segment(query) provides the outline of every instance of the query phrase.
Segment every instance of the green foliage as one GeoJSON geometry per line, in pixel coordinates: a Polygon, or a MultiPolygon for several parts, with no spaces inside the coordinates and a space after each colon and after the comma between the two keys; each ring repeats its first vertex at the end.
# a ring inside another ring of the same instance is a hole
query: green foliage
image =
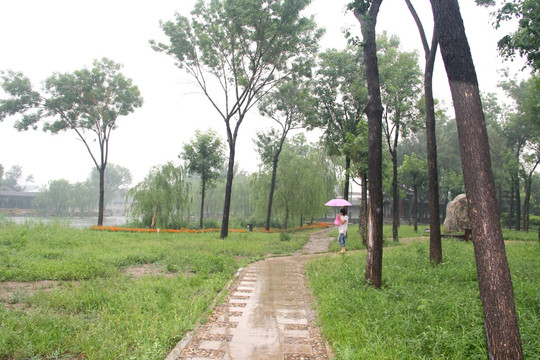
{"type": "MultiPolygon", "coordinates": [[[[335,170],[322,149],[318,149],[306,144],[306,139],[302,133],[285,142],[276,176],[276,187],[274,196],[273,219],[280,219],[281,227],[285,228],[289,227],[290,222],[294,222],[294,226],[301,225],[302,221],[309,221],[322,215],[325,210],[324,203],[334,196],[336,185],[335,170]]],[[[254,177],[251,183],[254,191],[253,198],[257,210],[256,215],[263,215],[266,211],[271,174],[268,170],[262,169],[254,177]]]]}
{"type": "Polygon", "coordinates": [[[420,188],[426,186],[428,179],[427,167],[427,163],[426,159],[419,159],[417,155],[414,153],[410,156],[406,155],[402,164],[398,170],[401,176],[403,183],[412,187],[416,187],[420,188]]]}
{"type": "Polygon", "coordinates": [[[54,280],[40,285],[36,282],[37,292],[14,292],[6,302],[0,302],[0,359],[54,358],[86,358],[99,360],[118,359],[163,359],[200,318],[237,269],[270,253],[279,254],[290,253],[302,247],[306,240],[305,234],[291,234],[291,241],[280,241],[278,234],[252,233],[232,233],[229,238],[222,240],[215,234],[145,234],[100,232],[37,224],[17,225],[0,225],[0,281],[17,281],[54,280]],[[137,278],[127,271],[142,265],[155,271],[137,278]]]}
{"type": "MultiPolygon", "coordinates": [[[[526,57],[528,65],[535,70],[540,70],[540,41],[538,35],[540,31],[540,8],[538,0],[512,0],[510,1],[504,1],[502,6],[497,10],[495,27],[499,28],[503,22],[518,19],[518,27],[516,31],[501,38],[498,43],[499,51],[504,58],[509,59],[514,58],[517,52],[522,57],[526,57]]],[[[494,5],[494,1],[486,1],[490,5],[494,5]]]]}
{"type": "Polygon", "coordinates": [[[132,198],[133,202],[129,211],[131,216],[136,219],[140,219],[144,227],[166,228],[183,226],[188,222],[190,205],[192,200],[191,195],[191,190],[185,180],[185,176],[183,170],[180,166],[176,167],[171,161],[166,164],[154,167],[141,183],[138,184],[127,192],[127,196],[132,198]]]}
{"type": "Polygon", "coordinates": [[[186,161],[186,168],[189,173],[200,176],[203,184],[208,187],[212,186],[214,181],[219,180],[224,161],[224,150],[222,141],[217,136],[216,132],[210,129],[205,132],[196,130],[194,139],[188,143],[184,144],[182,153],[178,156],[186,161]]]}
{"type": "MultiPolygon", "coordinates": [[[[429,245],[427,241],[385,250],[383,269],[385,280],[381,289],[375,289],[365,284],[363,272],[365,253],[356,253],[336,258],[326,258],[307,264],[308,275],[318,301],[318,311],[324,335],[331,343],[338,359],[422,359],[426,358],[449,359],[485,359],[487,355],[482,309],[479,298],[475,263],[472,244],[452,241],[444,243],[444,260],[440,266],[434,267],[429,263],[429,245]]],[[[536,314],[540,301],[540,296],[537,290],[540,270],[537,244],[516,244],[506,245],[513,279],[516,303],[525,358],[538,358],[540,354],[536,335],[540,329],[536,314]]]]}

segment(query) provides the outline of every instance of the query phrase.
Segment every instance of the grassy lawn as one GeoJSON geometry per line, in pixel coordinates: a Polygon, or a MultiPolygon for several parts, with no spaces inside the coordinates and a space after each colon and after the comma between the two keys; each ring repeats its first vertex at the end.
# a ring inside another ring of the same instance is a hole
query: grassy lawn
{"type": "MultiPolygon", "coordinates": [[[[318,300],[319,319],[324,335],[332,345],[338,359],[487,359],[487,354],[481,304],[479,299],[473,244],[443,238],[443,264],[433,268],[429,262],[429,246],[427,236],[425,241],[385,249],[383,261],[383,286],[379,291],[364,285],[365,252],[348,253],[344,256],[325,258],[309,263],[307,268],[311,285],[318,300]]],[[[536,239],[537,233],[532,234],[505,232],[506,240],[522,240],[518,242],[508,242],[506,247],[512,275],[525,359],[540,359],[540,322],[538,317],[540,312],[540,246],[536,239]]],[[[385,228],[386,245],[391,241],[391,229],[385,228]]]]}
{"type": "Polygon", "coordinates": [[[91,359],[163,359],[183,336],[196,322],[239,268],[268,254],[283,254],[293,252],[305,243],[308,233],[304,232],[292,234],[289,241],[280,241],[280,234],[252,233],[230,233],[228,239],[220,240],[219,233],[201,234],[153,234],[117,233],[72,229],[56,225],[23,225],[3,224],[0,228],[0,359],[86,358],[91,359]]]}

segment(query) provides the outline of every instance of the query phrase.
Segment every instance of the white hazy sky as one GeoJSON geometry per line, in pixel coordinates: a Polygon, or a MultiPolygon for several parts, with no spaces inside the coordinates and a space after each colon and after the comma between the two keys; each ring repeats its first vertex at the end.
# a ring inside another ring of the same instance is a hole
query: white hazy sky
{"type": "MultiPolygon", "coordinates": [[[[188,16],[196,0],[95,0],[91,1],[71,0],[18,0],[0,2],[0,70],[22,71],[39,88],[42,81],[55,72],[69,72],[91,66],[93,60],[106,57],[124,65],[122,72],[138,86],[144,99],[144,105],[128,116],[119,119],[118,128],[111,136],[109,162],[126,167],[132,172],[135,184],[143,179],[152,166],[171,161],[179,163],[177,156],[181,151],[182,145],[193,138],[195,130],[216,129],[225,142],[225,126],[207,100],[176,66],[171,58],[150,48],[148,40],[166,40],[159,26],[159,20],[172,20],[175,12],[188,16]]],[[[68,131],[57,135],[37,131],[19,132],[13,129],[14,118],[9,118],[0,123],[0,162],[7,171],[13,165],[22,165],[25,176],[33,174],[36,184],[45,185],[49,180],[64,179],[74,182],[86,180],[93,166],[91,159],[83,145],[74,133],[68,131]]],[[[472,0],[459,0],[481,88],[484,92],[495,92],[498,79],[497,70],[513,64],[504,63],[497,55],[496,42],[509,28],[496,32],[491,25],[490,10],[477,7],[472,0]]],[[[344,48],[346,44],[341,31],[346,25],[357,30],[359,26],[353,15],[344,11],[347,0],[314,0],[306,11],[314,16],[320,27],[326,28],[326,34],[321,44],[322,48],[344,48]]],[[[410,51],[418,48],[422,60],[423,52],[416,27],[403,0],[385,0],[382,4],[376,32],[387,31],[400,37],[403,49],[410,51]]],[[[252,138],[257,129],[266,128],[272,125],[271,121],[261,118],[254,109],[241,126],[237,148],[237,159],[241,168],[251,172],[257,169],[258,158],[253,148],[252,138]]],[[[436,62],[435,83],[435,97],[445,99],[450,105],[448,85],[440,56],[436,62]]],[[[431,37],[432,19],[428,0],[415,0],[414,4],[423,20],[426,31],[431,37]]]]}

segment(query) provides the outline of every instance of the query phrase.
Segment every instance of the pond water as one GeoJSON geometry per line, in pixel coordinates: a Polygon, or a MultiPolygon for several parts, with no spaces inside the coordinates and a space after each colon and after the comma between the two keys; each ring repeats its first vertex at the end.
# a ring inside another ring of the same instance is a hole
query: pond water
{"type": "MultiPolygon", "coordinates": [[[[72,217],[68,218],[62,217],[31,217],[15,216],[11,216],[7,218],[17,223],[23,224],[27,222],[59,223],[60,224],[75,228],[88,228],[97,224],[97,217],[72,217]]],[[[104,226],[125,226],[127,219],[125,216],[108,216],[104,218],[104,226]]]]}

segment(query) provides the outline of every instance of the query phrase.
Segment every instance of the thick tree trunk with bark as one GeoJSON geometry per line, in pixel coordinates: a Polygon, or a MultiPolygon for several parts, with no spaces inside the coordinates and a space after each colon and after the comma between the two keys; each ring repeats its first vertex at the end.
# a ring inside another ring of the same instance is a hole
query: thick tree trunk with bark
{"type": "Polygon", "coordinates": [[[455,109],[463,172],[473,236],[480,294],[483,307],[489,359],[523,359],[523,356],[515,306],[513,288],[500,224],[486,128],[475,70],[457,0],[431,0],[439,42],[449,81],[455,109]]]}
{"type": "Polygon", "coordinates": [[[369,212],[366,271],[365,278],[370,285],[379,288],[382,282],[382,267],[383,249],[382,245],[383,235],[383,205],[382,182],[382,118],[383,110],[381,98],[380,84],[377,59],[376,36],[375,30],[377,17],[382,0],[373,0],[367,12],[362,14],[357,8],[353,12],[360,23],[364,42],[364,55],[368,88],[368,103],[365,110],[368,120],[369,135],[368,174],[369,195],[370,201],[369,212]]]}

